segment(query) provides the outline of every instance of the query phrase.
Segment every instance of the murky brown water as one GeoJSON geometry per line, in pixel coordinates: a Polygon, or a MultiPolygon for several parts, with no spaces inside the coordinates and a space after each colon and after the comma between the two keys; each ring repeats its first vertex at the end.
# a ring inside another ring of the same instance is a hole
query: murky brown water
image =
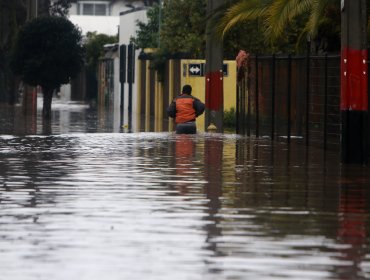
{"type": "Polygon", "coordinates": [[[218,280],[228,279],[370,279],[369,213],[370,185],[369,167],[341,166],[338,153],[305,148],[293,142],[289,147],[284,143],[272,143],[267,139],[246,138],[231,134],[176,135],[171,133],[117,133],[100,124],[98,118],[84,106],[76,105],[73,110],[61,109],[55,112],[51,135],[43,135],[38,119],[27,135],[15,132],[13,120],[6,122],[9,116],[3,117],[0,141],[0,279],[12,280],[61,279],[117,280],[124,279],[218,280]]]}

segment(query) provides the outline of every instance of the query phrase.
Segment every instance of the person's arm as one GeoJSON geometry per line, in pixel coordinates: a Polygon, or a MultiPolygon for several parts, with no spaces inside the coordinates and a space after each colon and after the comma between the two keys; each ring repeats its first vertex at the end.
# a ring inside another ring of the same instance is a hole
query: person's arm
{"type": "Polygon", "coordinates": [[[169,106],[166,111],[167,111],[167,113],[168,117],[175,118],[176,116],[176,104],[174,99],[169,106]]]}
{"type": "Polygon", "coordinates": [[[194,108],[196,113],[196,117],[200,116],[204,112],[205,108],[205,104],[200,101],[199,99],[195,98],[194,97],[193,108],[194,108]]]}

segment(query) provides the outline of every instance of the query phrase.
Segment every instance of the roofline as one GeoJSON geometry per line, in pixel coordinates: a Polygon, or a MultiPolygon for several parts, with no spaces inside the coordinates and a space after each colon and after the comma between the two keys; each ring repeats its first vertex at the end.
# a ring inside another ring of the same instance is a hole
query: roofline
{"type": "Polygon", "coordinates": [[[139,11],[148,9],[148,7],[144,6],[142,7],[136,7],[131,9],[127,11],[120,12],[119,14],[120,16],[132,13],[139,11]]]}

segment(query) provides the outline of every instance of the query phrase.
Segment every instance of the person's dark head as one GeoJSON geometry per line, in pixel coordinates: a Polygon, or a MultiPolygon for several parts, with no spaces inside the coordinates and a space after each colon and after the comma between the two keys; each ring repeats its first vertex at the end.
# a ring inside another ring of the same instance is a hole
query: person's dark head
{"type": "Polygon", "coordinates": [[[182,93],[185,94],[191,95],[192,89],[193,88],[189,85],[184,85],[182,89],[182,93]]]}

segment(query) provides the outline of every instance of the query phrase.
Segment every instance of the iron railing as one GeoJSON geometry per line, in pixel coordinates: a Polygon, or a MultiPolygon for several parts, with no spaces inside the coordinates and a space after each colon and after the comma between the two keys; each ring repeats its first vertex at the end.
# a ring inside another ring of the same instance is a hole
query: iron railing
{"type": "Polygon", "coordinates": [[[340,55],[304,56],[278,55],[264,56],[254,55],[250,57],[243,79],[238,83],[237,92],[237,108],[236,113],[237,133],[244,135],[260,137],[269,137],[273,140],[284,140],[288,143],[294,138],[310,145],[320,146],[326,149],[330,148],[339,149],[340,145],[340,128],[341,124],[340,115],[340,55]]]}

